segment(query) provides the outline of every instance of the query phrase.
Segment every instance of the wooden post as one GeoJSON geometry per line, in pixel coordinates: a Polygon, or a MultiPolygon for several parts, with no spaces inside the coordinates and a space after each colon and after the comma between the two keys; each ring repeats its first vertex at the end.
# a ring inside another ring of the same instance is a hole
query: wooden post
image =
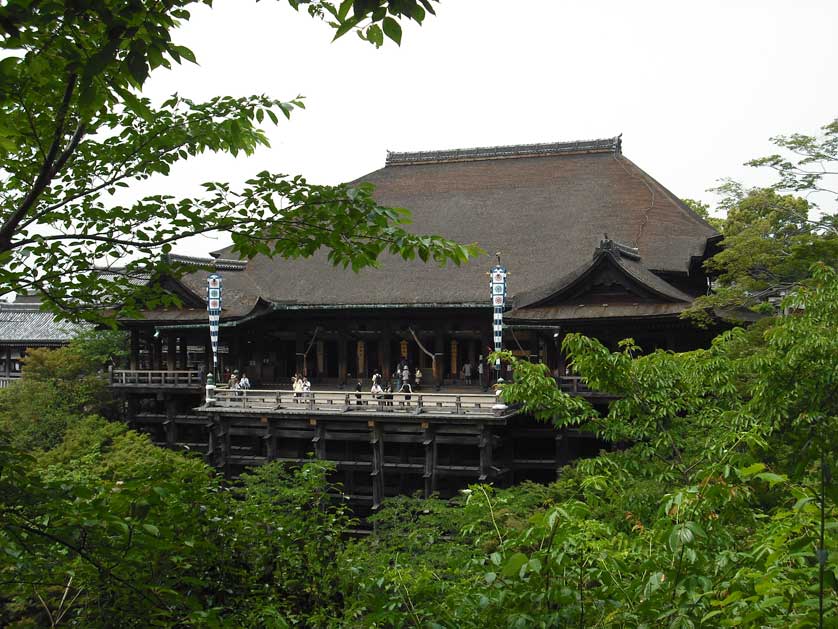
{"type": "Polygon", "coordinates": [[[130,347],[129,366],[131,370],[139,370],[139,357],[140,351],[139,330],[135,328],[130,330],[130,347]]]}
{"type": "Polygon", "coordinates": [[[385,326],[379,341],[379,362],[381,366],[383,379],[385,382],[390,380],[392,376],[391,351],[392,336],[390,326],[385,326]]]}
{"type": "Polygon", "coordinates": [[[347,381],[347,339],[344,333],[339,333],[338,338],[338,378],[340,385],[345,385],[347,381]]]}
{"type": "Polygon", "coordinates": [[[305,374],[305,340],[302,330],[297,330],[295,340],[295,372],[301,376],[305,374]]]}
{"type": "Polygon", "coordinates": [[[423,434],[422,440],[425,455],[423,479],[424,477],[424,497],[429,498],[436,490],[436,457],[437,453],[435,435],[435,428],[427,422],[422,422],[423,434]]]}
{"type": "Polygon", "coordinates": [[[315,457],[320,460],[326,460],[326,426],[324,420],[310,420],[310,423],[314,421],[315,427],[315,434],[312,440],[314,448],[315,457]]]}
{"type": "Polygon", "coordinates": [[[376,510],[380,507],[384,497],[383,458],[383,437],[381,429],[375,421],[369,421],[368,426],[370,430],[370,443],[372,447],[372,470],[370,475],[372,488],[372,509],[376,510]]]}
{"type": "Polygon", "coordinates": [[[167,340],[166,369],[169,371],[175,371],[177,367],[176,360],[177,362],[177,337],[175,333],[171,332],[167,335],[167,340]]]}
{"type": "Polygon", "coordinates": [[[487,482],[492,473],[492,431],[490,427],[484,424],[481,428],[481,433],[479,439],[480,461],[479,465],[480,469],[478,481],[482,483],[487,482]]]}
{"type": "Polygon", "coordinates": [[[439,389],[443,382],[444,366],[443,362],[444,356],[444,331],[440,328],[435,329],[434,342],[434,353],[435,357],[434,362],[434,374],[433,372],[434,383],[437,389],[439,389]]]}
{"type": "Polygon", "coordinates": [[[152,346],[153,350],[153,364],[152,366],[153,370],[162,370],[162,339],[158,336],[157,338],[153,338],[152,346]]]}
{"type": "Polygon", "coordinates": [[[177,441],[176,410],[176,401],[173,397],[169,397],[166,401],[166,420],[164,424],[166,437],[166,446],[170,449],[174,449],[177,441]]]}
{"type": "Polygon", "coordinates": [[[265,450],[268,461],[271,461],[277,458],[277,437],[273,430],[273,427],[269,419],[265,422],[265,433],[263,437],[265,444],[265,450]]]}
{"type": "Polygon", "coordinates": [[[183,370],[189,370],[188,357],[188,341],[186,337],[182,336],[179,339],[179,368],[183,370]]]}

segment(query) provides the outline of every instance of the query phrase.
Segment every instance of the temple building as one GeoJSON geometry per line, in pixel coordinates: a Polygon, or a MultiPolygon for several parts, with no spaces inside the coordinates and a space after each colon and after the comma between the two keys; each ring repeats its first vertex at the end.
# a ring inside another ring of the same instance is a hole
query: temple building
{"type": "Polygon", "coordinates": [[[384,167],[355,181],[374,183],[376,200],[383,205],[410,209],[413,230],[480,245],[487,253],[462,266],[439,266],[384,255],[378,268],[354,272],[330,265],[324,252],[307,259],[238,259],[231,248],[216,252],[208,259],[180,259],[195,265],[195,271],[167,285],[182,299],[183,307],[148,311],[142,319],[122,321],[132,338],[131,368],[114,374],[114,385],[125,394],[130,421],[156,432],[160,442],[205,447],[209,459],[234,474],[239,467],[275,458],[302,459],[310,452],[337,462],[349,493],[369,495],[374,506],[392,492],[443,491],[479,479],[500,482],[555,475],[555,468],[581,449],[597,447],[580,435],[572,446],[566,437],[517,415],[514,409],[491,411],[490,369],[479,383],[477,367],[493,349],[493,313],[486,276],[498,253],[509,274],[503,345],[520,357],[548,364],[562,386],[576,393],[597,396],[568,374],[559,345],[564,334],[580,331],[615,347],[618,340],[631,336],[645,349],[686,350],[706,345],[714,332],[697,328],[679,317],[709,285],[701,264],[715,251],[721,236],[666,188],[623,155],[620,137],[600,140],[414,153],[388,153],[384,167]],[[207,275],[214,270],[224,278],[219,338],[221,370],[247,372],[254,390],[239,398],[223,393],[215,405],[201,404],[202,378],[209,363],[206,292],[207,275]],[[423,373],[422,390],[405,402],[413,411],[354,397],[359,379],[366,398],[371,375],[379,369],[387,382],[401,360],[423,373]],[[282,397],[294,373],[306,374],[316,390],[304,404],[282,397]]]}

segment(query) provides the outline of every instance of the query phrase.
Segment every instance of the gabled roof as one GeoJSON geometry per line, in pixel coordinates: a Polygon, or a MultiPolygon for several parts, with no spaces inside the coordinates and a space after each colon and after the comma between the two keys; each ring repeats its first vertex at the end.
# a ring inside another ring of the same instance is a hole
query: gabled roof
{"type": "Polygon", "coordinates": [[[694,298],[673,286],[646,268],[636,250],[607,239],[597,247],[591,260],[564,276],[539,288],[516,296],[514,309],[503,315],[508,320],[571,320],[611,317],[634,317],[671,315],[680,313],[692,303],[694,298]],[[613,294],[609,297],[600,297],[594,290],[598,283],[614,284],[616,278],[622,282],[620,290],[622,294],[613,294]]]}
{"type": "MultiPolygon", "coordinates": [[[[708,240],[718,233],[659,183],[622,155],[619,137],[601,140],[415,153],[390,153],[386,167],[361,177],[352,183],[369,182],[376,186],[375,197],[381,205],[408,208],[413,216],[412,232],[440,235],[464,243],[477,242],[487,253],[463,266],[442,268],[416,261],[406,261],[388,254],[381,257],[379,267],[357,273],[332,266],[323,251],[308,259],[286,260],[258,256],[247,263],[245,270],[224,273],[224,307],[231,315],[248,313],[259,297],[278,304],[314,307],[457,305],[487,305],[489,297],[485,273],[493,265],[493,252],[501,252],[503,263],[511,272],[509,295],[528,293],[586,263],[603,233],[639,249],[646,270],[688,275],[692,258],[704,256],[708,240]]],[[[207,272],[199,271],[183,278],[184,284],[197,294],[202,294],[207,272]]],[[[221,258],[235,258],[230,247],[214,254],[221,258]]],[[[648,276],[644,281],[651,286],[656,281],[648,276]]]]}
{"type": "Polygon", "coordinates": [[[18,346],[54,346],[66,344],[82,331],[93,328],[92,324],[82,323],[72,323],[65,321],[57,321],[53,313],[41,311],[39,303],[0,303],[0,344],[18,346]]]}

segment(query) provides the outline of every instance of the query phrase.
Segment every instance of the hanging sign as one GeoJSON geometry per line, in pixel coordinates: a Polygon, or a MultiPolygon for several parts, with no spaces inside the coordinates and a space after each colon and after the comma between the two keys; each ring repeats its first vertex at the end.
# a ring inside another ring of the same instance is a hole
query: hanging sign
{"type": "Polygon", "coordinates": [[[218,350],[219,322],[221,313],[222,297],[222,276],[217,273],[213,273],[208,276],[207,285],[207,309],[208,313],[211,345],[213,356],[213,372],[217,372],[218,360],[218,350]]]}
{"type": "MultiPolygon", "coordinates": [[[[494,340],[494,348],[496,352],[502,351],[503,322],[502,317],[503,310],[506,302],[507,290],[507,285],[506,281],[508,273],[504,267],[497,265],[490,270],[490,291],[494,314],[493,324],[494,340]]],[[[496,370],[500,370],[500,361],[497,360],[495,366],[496,370]]]]}

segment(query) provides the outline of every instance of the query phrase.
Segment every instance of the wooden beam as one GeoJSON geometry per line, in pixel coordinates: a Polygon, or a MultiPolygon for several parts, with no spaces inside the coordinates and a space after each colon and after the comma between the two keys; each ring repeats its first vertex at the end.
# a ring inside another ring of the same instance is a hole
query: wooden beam
{"type": "Polygon", "coordinates": [[[372,448],[372,470],[370,474],[373,500],[372,509],[376,510],[380,507],[384,497],[383,461],[384,457],[383,448],[383,437],[381,429],[375,421],[368,421],[370,443],[372,448]]]}
{"type": "Polygon", "coordinates": [[[435,436],[435,428],[433,425],[423,422],[422,426],[424,430],[422,442],[425,450],[424,469],[423,475],[424,481],[424,497],[429,498],[436,490],[436,468],[437,446],[435,436]]]}

